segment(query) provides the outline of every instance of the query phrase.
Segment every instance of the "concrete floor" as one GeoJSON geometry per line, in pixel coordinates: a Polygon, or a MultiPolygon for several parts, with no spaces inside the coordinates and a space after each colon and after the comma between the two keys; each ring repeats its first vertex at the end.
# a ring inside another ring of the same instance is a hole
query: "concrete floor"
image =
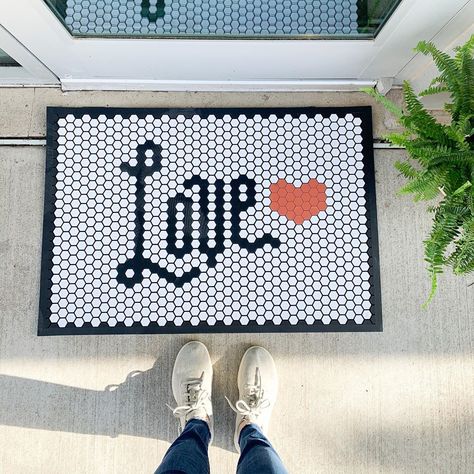
{"type": "MultiPolygon", "coordinates": [[[[238,459],[232,448],[233,416],[223,396],[236,397],[235,377],[241,355],[251,343],[266,346],[275,356],[281,380],[280,393],[271,428],[271,438],[291,473],[470,473],[474,471],[474,387],[473,328],[474,300],[473,278],[441,277],[439,293],[426,312],[421,307],[430,286],[424,270],[422,241],[429,227],[430,216],[407,198],[394,195],[402,182],[393,168],[393,162],[404,155],[402,151],[380,150],[376,152],[376,167],[384,329],[384,333],[208,335],[194,337],[208,345],[215,368],[214,401],[216,417],[216,438],[210,454],[214,473],[232,473],[238,459]]],[[[171,402],[170,375],[174,357],[182,344],[193,338],[181,335],[128,336],[36,337],[38,303],[45,149],[41,147],[1,147],[0,152],[0,473],[95,474],[152,473],[176,433],[176,424],[165,404],[171,402]]],[[[371,101],[359,94],[228,94],[62,93],[57,89],[0,89],[0,137],[43,137],[45,132],[45,105],[213,106],[238,105],[361,105],[371,101]]],[[[395,124],[378,106],[374,111],[376,137],[395,124]]]]}

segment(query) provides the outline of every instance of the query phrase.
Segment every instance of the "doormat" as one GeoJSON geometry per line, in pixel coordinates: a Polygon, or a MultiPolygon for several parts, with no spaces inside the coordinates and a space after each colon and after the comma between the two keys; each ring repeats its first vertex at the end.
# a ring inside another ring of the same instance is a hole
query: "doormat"
{"type": "Polygon", "coordinates": [[[140,333],[378,331],[382,328],[371,115],[370,107],[345,108],[181,109],[48,108],[48,128],[39,335],[140,333]]]}

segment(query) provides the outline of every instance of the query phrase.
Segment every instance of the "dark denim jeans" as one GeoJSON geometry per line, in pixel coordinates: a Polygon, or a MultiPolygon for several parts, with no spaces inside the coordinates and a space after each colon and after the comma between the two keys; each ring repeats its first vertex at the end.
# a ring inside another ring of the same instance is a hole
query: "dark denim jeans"
{"type": "MultiPolygon", "coordinates": [[[[210,470],[208,455],[208,447],[210,439],[210,434],[208,426],[204,421],[192,419],[187,423],[184,430],[171,446],[165,455],[161,464],[154,474],[209,474],[210,470]]],[[[244,427],[240,434],[239,442],[241,453],[237,468],[237,474],[288,474],[282,463],[273,447],[257,426],[252,424],[244,427]]]]}

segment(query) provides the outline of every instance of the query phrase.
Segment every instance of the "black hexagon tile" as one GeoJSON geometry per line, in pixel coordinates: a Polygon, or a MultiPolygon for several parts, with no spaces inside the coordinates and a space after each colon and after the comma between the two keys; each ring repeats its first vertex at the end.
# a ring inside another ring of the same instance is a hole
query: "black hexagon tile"
{"type": "Polygon", "coordinates": [[[347,108],[211,109],[165,109],[49,108],[39,335],[76,334],[203,332],[381,331],[381,312],[375,195],[370,107],[347,108]]]}

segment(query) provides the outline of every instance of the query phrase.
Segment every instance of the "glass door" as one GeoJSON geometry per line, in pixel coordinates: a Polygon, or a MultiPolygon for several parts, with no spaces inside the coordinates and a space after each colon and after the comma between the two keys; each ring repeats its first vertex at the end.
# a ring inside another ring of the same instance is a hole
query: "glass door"
{"type": "Polygon", "coordinates": [[[20,67],[20,65],[4,51],[0,48],[0,67],[20,67]]]}
{"type": "Polygon", "coordinates": [[[375,37],[384,23],[394,11],[400,0],[121,0],[44,0],[50,8],[71,34],[77,37],[143,37],[166,38],[211,38],[228,39],[237,38],[298,39],[345,38],[358,39],[375,37]]]}
{"type": "MultiPolygon", "coordinates": [[[[455,23],[458,32],[472,27],[474,0],[453,0],[436,2],[436,9],[430,0],[61,0],[24,0],[20,3],[0,2],[0,22],[28,51],[59,78],[64,89],[175,90],[358,90],[361,86],[372,85],[381,78],[397,79],[408,64],[417,66],[414,75],[421,72],[413,48],[419,40],[437,38],[442,31],[449,31],[449,38],[442,38],[446,47],[456,38],[451,26],[455,23]]],[[[0,46],[25,68],[25,63],[9,51],[0,40],[0,46]]]]}

